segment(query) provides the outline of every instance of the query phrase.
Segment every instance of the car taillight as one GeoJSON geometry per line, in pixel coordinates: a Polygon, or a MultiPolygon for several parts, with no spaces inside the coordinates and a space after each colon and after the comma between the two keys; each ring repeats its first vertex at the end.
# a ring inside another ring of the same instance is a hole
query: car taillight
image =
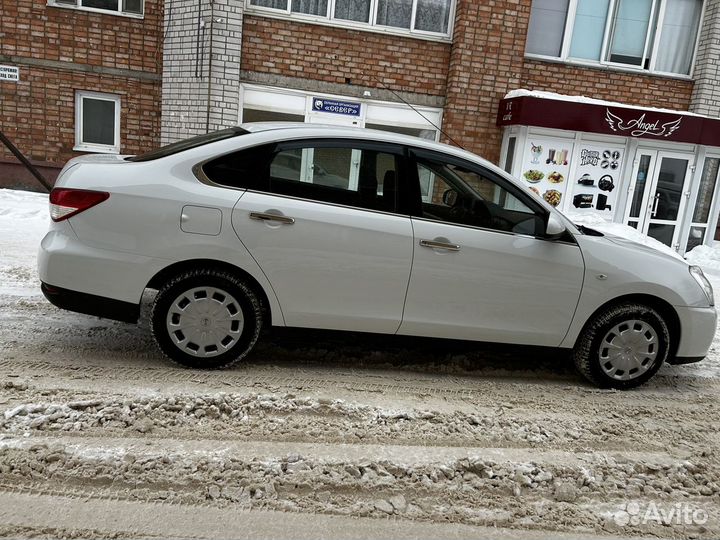
{"type": "Polygon", "coordinates": [[[109,198],[110,194],[105,192],[75,189],[59,188],[54,188],[50,194],[50,216],[53,221],[58,222],[67,219],[96,205],[104,201],[109,198]]]}

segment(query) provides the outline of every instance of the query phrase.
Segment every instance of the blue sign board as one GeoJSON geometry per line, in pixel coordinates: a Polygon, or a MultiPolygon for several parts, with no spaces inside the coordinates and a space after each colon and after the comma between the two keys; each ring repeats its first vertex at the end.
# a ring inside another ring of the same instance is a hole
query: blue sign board
{"type": "Polygon", "coordinates": [[[345,115],[359,117],[360,115],[361,103],[340,101],[316,97],[313,98],[312,110],[314,111],[345,115]]]}

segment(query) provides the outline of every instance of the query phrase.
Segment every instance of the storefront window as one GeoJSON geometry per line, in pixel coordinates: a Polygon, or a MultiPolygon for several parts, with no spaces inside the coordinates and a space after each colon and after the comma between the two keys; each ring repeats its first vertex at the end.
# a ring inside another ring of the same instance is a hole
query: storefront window
{"type": "Polygon", "coordinates": [[[510,137],[508,140],[508,144],[506,156],[505,158],[504,169],[506,172],[511,173],[512,169],[513,161],[514,157],[517,138],[515,137],[510,137]]]}
{"type": "Polygon", "coordinates": [[[716,184],[716,180],[720,169],[720,158],[707,158],[704,164],[703,171],[700,183],[693,219],[693,223],[707,223],[709,219],[710,211],[716,184]]]}
{"type": "Polygon", "coordinates": [[[278,112],[273,111],[244,108],[243,111],[243,122],[262,122],[273,121],[296,122],[304,122],[304,115],[300,115],[278,112]]]}
{"type": "Polygon", "coordinates": [[[689,251],[698,245],[703,244],[705,238],[714,196],[716,183],[720,169],[720,158],[706,158],[701,177],[693,215],[692,224],[688,237],[686,250],[689,251]]]}
{"type": "Polygon", "coordinates": [[[412,128],[379,124],[368,123],[364,126],[369,129],[373,129],[413,136],[429,140],[435,140],[436,136],[436,130],[412,128]]]}

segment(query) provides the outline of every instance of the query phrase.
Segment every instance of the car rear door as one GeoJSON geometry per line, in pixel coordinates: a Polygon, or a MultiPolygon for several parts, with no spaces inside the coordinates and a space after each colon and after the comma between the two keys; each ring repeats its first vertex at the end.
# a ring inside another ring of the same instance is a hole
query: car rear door
{"type": "Polygon", "coordinates": [[[388,333],[396,332],[401,322],[403,305],[411,268],[413,247],[412,226],[409,216],[396,214],[396,178],[402,165],[401,147],[345,140],[316,140],[279,143],[269,157],[265,187],[247,191],[238,201],[233,211],[233,225],[238,237],[256,260],[271,284],[281,306],[286,324],[292,326],[388,333]]]}
{"type": "Polygon", "coordinates": [[[547,216],[546,210],[520,189],[478,165],[432,152],[413,151],[412,169],[420,186],[402,196],[422,197],[422,204],[416,204],[413,220],[415,247],[413,266],[400,333],[508,343],[519,343],[552,346],[558,346],[569,328],[582,288],[584,265],[580,249],[570,236],[564,241],[549,241],[538,237],[547,216]]]}

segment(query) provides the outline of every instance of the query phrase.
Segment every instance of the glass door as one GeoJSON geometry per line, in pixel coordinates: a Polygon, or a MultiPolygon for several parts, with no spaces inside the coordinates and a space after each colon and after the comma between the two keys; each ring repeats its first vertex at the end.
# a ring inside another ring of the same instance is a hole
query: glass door
{"type": "Polygon", "coordinates": [[[632,196],[630,203],[627,208],[625,223],[630,226],[639,230],[643,230],[645,223],[647,203],[649,195],[649,190],[654,171],[654,167],[657,156],[657,151],[652,151],[638,150],[634,164],[633,172],[632,176],[633,180],[629,191],[632,196]]]}
{"type": "Polygon", "coordinates": [[[687,202],[686,184],[690,174],[691,162],[694,157],[683,154],[675,154],[659,152],[650,190],[650,195],[646,212],[646,222],[642,232],[677,250],[679,249],[679,227],[687,202]]]}
{"type": "Polygon", "coordinates": [[[630,188],[631,199],[626,212],[625,223],[677,250],[679,249],[679,233],[680,225],[687,202],[686,188],[690,172],[693,156],[652,150],[640,150],[637,153],[633,171],[633,183],[630,188]]]}

